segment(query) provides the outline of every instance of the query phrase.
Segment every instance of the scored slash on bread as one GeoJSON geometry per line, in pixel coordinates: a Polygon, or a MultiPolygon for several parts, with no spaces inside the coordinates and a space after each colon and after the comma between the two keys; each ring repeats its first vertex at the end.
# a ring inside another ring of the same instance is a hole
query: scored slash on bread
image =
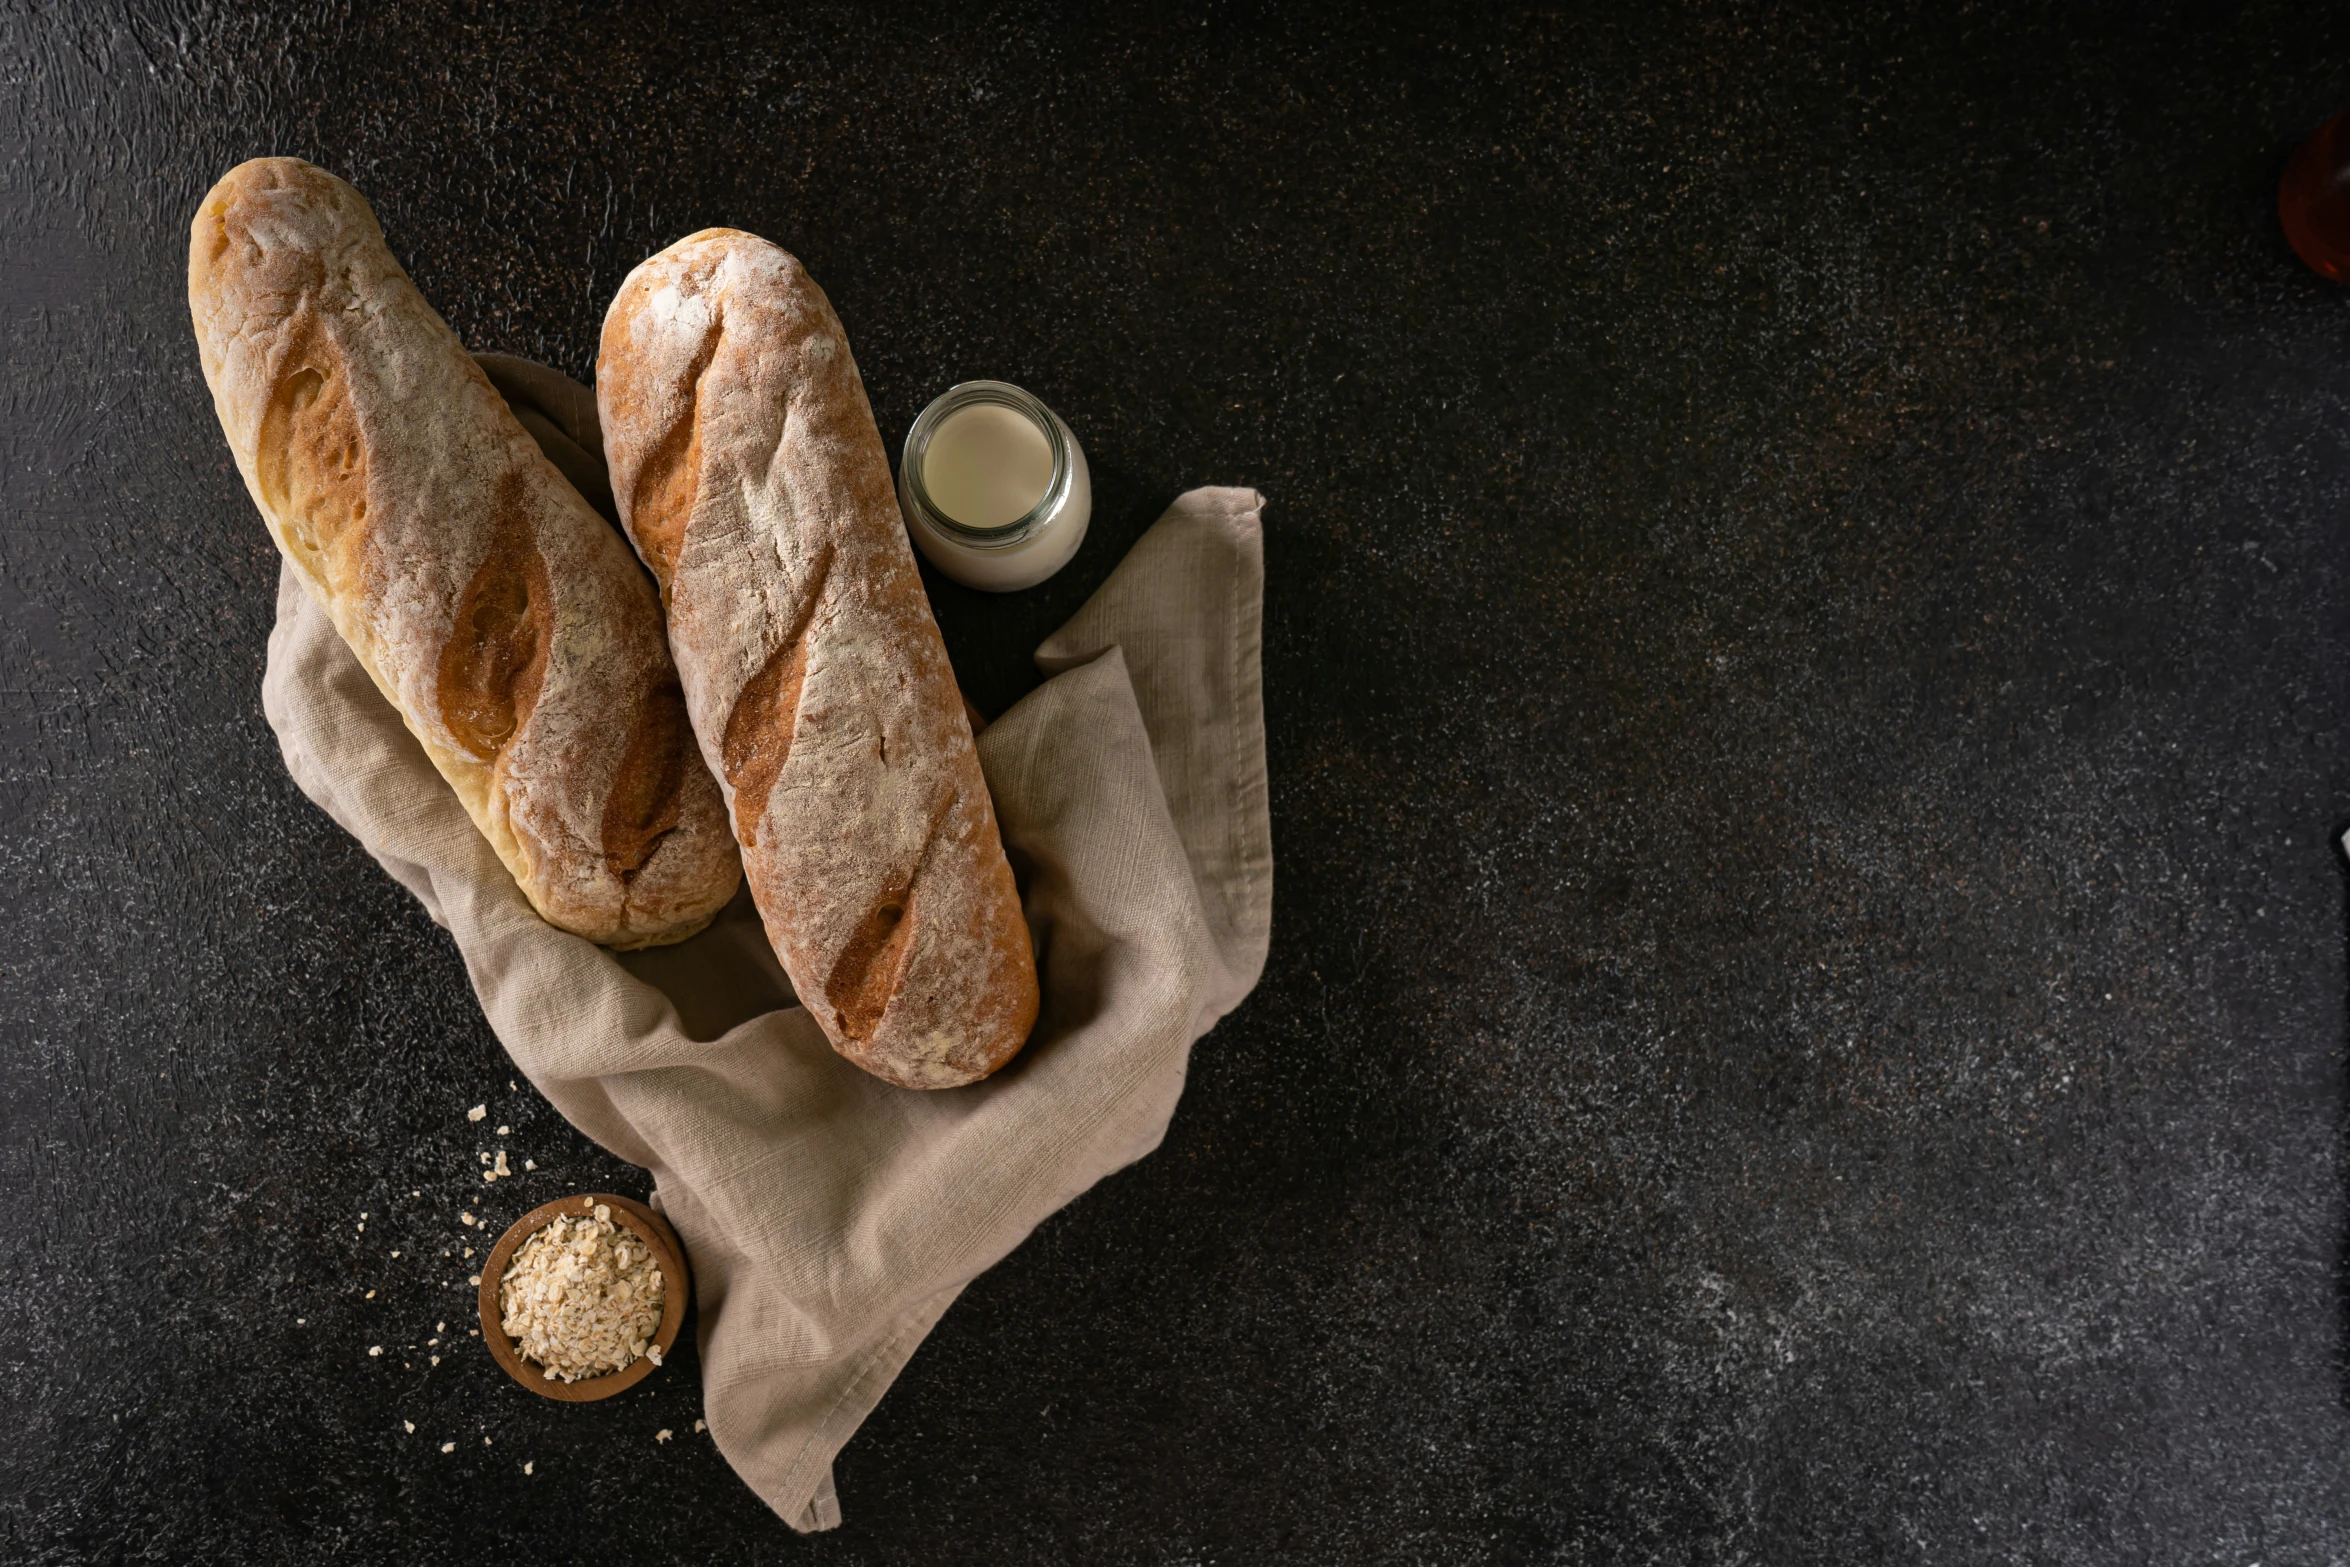
{"type": "Polygon", "coordinates": [[[714,228],[686,238],[637,267],[606,315],[596,384],[614,495],[631,539],[660,584],[670,643],[702,754],[723,785],[752,895],[796,992],[842,1055],[895,1084],[921,1088],[954,1087],[988,1075],[1018,1052],[1037,1016],[1038,992],[1030,940],[967,718],[900,519],[887,459],[843,331],[827,299],[795,258],[754,235],[714,228]]]}
{"type": "Polygon", "coordinates": [[[388,252],[370,207],[350,185],[299,159],[264,157],[230,170],[203,199],[190,228],[189,297],[204,372],[239,469],[277,544],[541,915],[561,928],[622,949],[678,941],[706,925],[740,885],[740,865],[717,786],[698,760],[654,589],[617,535],[562,478],[388,252]]]}

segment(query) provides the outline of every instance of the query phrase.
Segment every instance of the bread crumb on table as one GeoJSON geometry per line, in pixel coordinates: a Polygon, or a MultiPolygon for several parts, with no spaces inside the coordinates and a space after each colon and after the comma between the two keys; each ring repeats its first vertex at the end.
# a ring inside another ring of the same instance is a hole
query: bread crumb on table
{"type": "Polygon", "coordinates": [[[545,1378],[569,1382],[620,1371],[642,1355],[661,1363],[652,1340],[663,1316],[666,1284],[657,1261],[637,1236],[611,1221],[608,1208],[599,1206],[592,1216],[559,1217],[529,1237],[515,1253],[499,1283],[500,1322],[521,1356],[535,1364],[545,1378]]]}

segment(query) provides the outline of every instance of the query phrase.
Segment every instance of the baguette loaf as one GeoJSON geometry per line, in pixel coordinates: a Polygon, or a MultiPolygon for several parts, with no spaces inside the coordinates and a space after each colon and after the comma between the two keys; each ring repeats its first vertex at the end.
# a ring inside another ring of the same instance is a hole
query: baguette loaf
{"type": "Polygon", "coordinates": [[[681,691],[663,642],[657,593],[620,538],[559,475],[389,253],[368,204],[346,183],[297,159],[268,157],[232,169],[203,200],[192,224],[188,293],[204,372],[239,469],[278,546],[457,795],[537,911],[557,926],[622,949],[677,941],[703,927],[731,896],[741,877],[720,794],[693,749],[681,691]]]}
{"type": "Polygon", "coordinates": [[[615,498],[632,541],[662,587],[670,639],[703,755],[725,788],[750,887],[782,965],[837,1051],[901,1087],[947,1088],[986,1077],[1020,1049],[1038,1013],[1031,943],[963,705],[903,529],[883,448],[842,329],[825,296],[791,255],[747,233],[708,229],[654,256],[629,275],[606,316],[597,388],[615,498]]]}

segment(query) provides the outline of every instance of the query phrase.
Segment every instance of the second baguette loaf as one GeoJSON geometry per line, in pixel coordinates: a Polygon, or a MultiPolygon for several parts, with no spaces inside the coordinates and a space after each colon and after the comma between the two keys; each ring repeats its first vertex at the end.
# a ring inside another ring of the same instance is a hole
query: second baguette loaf
{"type": "Polygon", "coordinates": [[[1030,939],[957,687],[899,516],[886,457],[842,329],[826,298],[793,256],[738,230],[706,230],[640,264],[620,289],[605,322],[596,384],[614,495],[631,538],[662,587],[672,648],[701,750],[725,789],[751,892],[794,988],[840,1052],[878,1076],[910,1088],[952,1087],[988,1075],[1020,1049],[1038,1012],[1030,939]]]}

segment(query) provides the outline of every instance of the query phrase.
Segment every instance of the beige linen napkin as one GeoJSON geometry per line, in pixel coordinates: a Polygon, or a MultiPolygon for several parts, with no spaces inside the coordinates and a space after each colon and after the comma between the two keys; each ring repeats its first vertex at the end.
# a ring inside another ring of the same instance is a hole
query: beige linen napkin
{"type": "MultiPolygon", "coordinates": [[[[522,1071],[573,1124],[620,1157],[646,1167],[691,1257],[710,1430],[736,1471],[796,1530],[839,1523],[830,1463],[961,1289],[1066,1202],[1158,1145],[1183,1085],[1190,1045],[1254,987],[1268,946],[1272,870],[1260,698],[1261,498],[1249,489],[1199,489],[1180,497],[1037,658],[1048,679],[980,735],[979,750],[1036,939],[1044,1010],[1030,1044],[1001,1074],[968,1088],[926,1094],[887,1086],[837,1056],[792,994],[745,897],[688,943],[619,956],[540,921],[451,793],[289,569],[282,573],[263,702],[298,786],[358,838],[455,938],[486,1016],[522,1071]]],[[[541,366],[493,357],[484,366],[563,467],[601,466],[591,395],[541,366]]]]}

